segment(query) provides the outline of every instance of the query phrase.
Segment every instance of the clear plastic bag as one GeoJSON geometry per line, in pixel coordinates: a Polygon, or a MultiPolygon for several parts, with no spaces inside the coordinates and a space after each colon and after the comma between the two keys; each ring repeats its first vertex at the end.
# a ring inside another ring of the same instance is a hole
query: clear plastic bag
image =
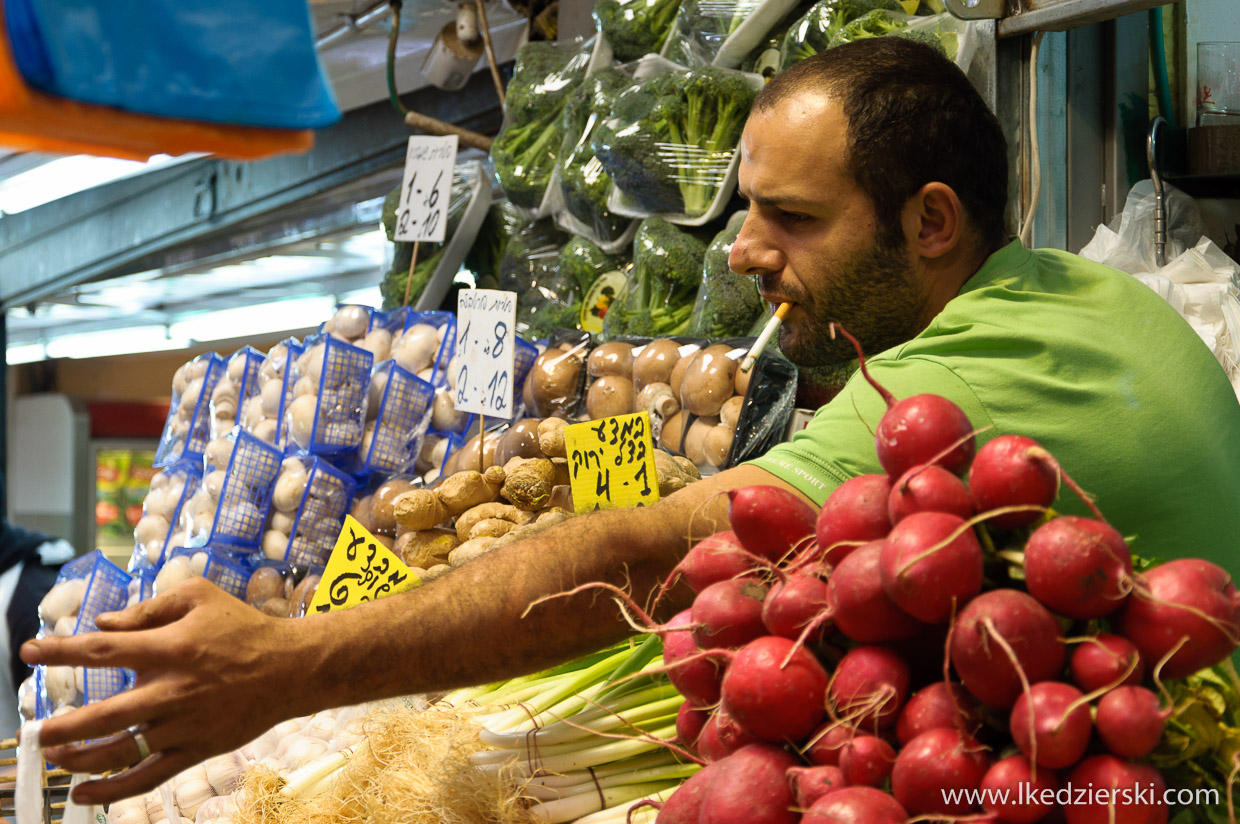
{"type": "Polygon", "coordinates": [[[393,333],[389,356],[404,369],[437,387],[445,384],[450,369],[449,365],[455,351],[456,323],[455,313],[445,311],[415,311],[404,308],[392,312],[389,320],[393,333]]]}
{"type": "Polygon", "coordinates": [[[870,37],[894,35],[909,37],[935,47],[966,72],[980,44],[976,23],[959,19],[948,13],[913,15],[905,13],[903,6],[895,0],[820,0],[787,31],[781,48],[779,65],[784,68],[836,45],[870,37]]]}
{"type": "Polygon", "coordinates": [[[171,550],[167,564],[156,578],[153,591],[156,595],[191,577],[202,577],[213,582],[220,588],[237,598],[242,599],[255,562],[250,550],[225,544],[214,544],[202,547],[181,547],[171,550]]]}
{"type": "Polygon", "coordinates": [[[770,30],[795,4],[797,0],[682,0],[664,55],[683,66],[713,65],[735,69],[770,30]]]}
{"type": "Polygon", "coordinates": [[[584,397],[586,375],[585,362],[591,348],[590,337],[584,333],[559,332],[552,337],[546,349],[536,359],[523,385],[523,400],[527,414],[542,418],[555,416],[570,421],[577,416],[584,397]]]}
{"type": "Polygon", "coordinates": [[[178,368],[173,378],[171,406],[156,453],[155,466],[164,467],[182,460],[201,457],[210,437],[210,399],[217,384],[226,371],[226,362],[216,353],[207,353],[197,357],[178,368]]]}
{"type": "Polygon", "coordinates": [[[670,337],[684,334],[691,324],[697,293],[702,281],[702,269],[708,238],[699,232],[680,228],[658,218],[648,218],[640,224],[634,243],[634,262],[623,294],[610,304],[603,322],[604,336],[608,340],[624,337],[670,337]]]}
{"type": "Polygon", "coordinates": [[[353,479],[320,457],[294,457],[283,460],[272,491],[270,513],[262,540],[262,554],[268,560],[286,562],[300,569],[326,562],[340,532],[345,514],[349,511],[356,485],[353,479]]]}
{"type": "Polygon", "coordinates": [[[431,384],[389,360],[376,365],[371,378],[362,443],[354,459],[348,462],[353,474],[367,476],[375,472],[398,473],[411,471],[428,427],[435,390],[431,384]]]}
{"type": "Polygon", "coordinates": [[[293,364],[305,350],[300,341],[295,338],[288,338],[271,348],[260,365],[256,381],[258,389],[257,395],[244,401],[240,407],[241,417],[240,422],[245,430],[260,440],[282,449],[286,445],[288,437],[288,427],[285,421],[285,412],[292,401],[295,382],[293,364]]]}
{"type": "Polygon", "coordinates": [[[593,243],[602,245],[613,251],[631,241],[632,218],[611,213],[606,205],[611,181],[593,150],[592,139],[598,125],[609,116],[612,102],[617,94],[632,83],[630,74],[619,67],[606,67],[588,76],[570,97],[564,110],[562,127],[565,134],[560,151],[557,177],[564,209],[557,217],[557,223],[567,231],[587,236],[593,243]]]}
{"type": "Polygon", "coordinates": [[[559,261],[560,250],[570,239],[550,221],[546,219],[525,224],[510,238],[498,274],[499,289],[517,292],[516,332],[527,339],[547,338],[556,328],[576,329],[579,320],[581,301],[571,274],[560,272],[559,261]]]}
{"type": "Polygon", "coordinates": [[[265,356],[254,347],[246,346],[232,355],[227,362],[226,372],[219,380],[210,396],[210,438],[214,439],[222,436],[243,420],[245,404],[259,394],[258,373],[265,356]]]}
{"type": "Polygon", "coordinates": [[[562,143],[562,114],[569,96],[586,75],[593,49],[593,42],[564,44],[540,41],[525,44],[518,52],[513,78],[506,89],[506,114],[504,126],[492,145],[490,155],[502,188],[511,203],[526,210],[545,214],[544,201],[562,143]]]}
{"type": "MultiPolygon", "coordinates": [[[[82,634],[97,631],[96,620],[100,614],[123,609],[127,602],[130,577],[97,550],[74,559],[62,567],[53,586],[44,596],[39,605],[40,636],[82,634]]],[[[40,665],[36,670],[36,718],[43,719],[62,711],[106,699],[124,690],[128,684],[125,670],[118,668],[80,668],[40,665]]]]}
{"type": "Polygon", "coordinates": [[[736,275],[727,265],[731,247],[739,233],[743,217],[741,213],[729,221],[729,225],[717,234],[708,247],[703,260],[702,282],[693,312],[693,320],[686,334],[714,339],[746,336],[756,323],[763,322],[769,317],[769,307],[760,296],[755,276],[736,275]]]}
{"type": "Polygon", "coordinates": [[[616,59],[622,62],[635,60],[647,54],[660,52],[671,31],[681,0],[595,0],[594,17],[616,59]]]}
{"type": "Polygon", "coordinates": [[[327,335],[317,335],[305,340],[305,350],[293,364],[293,397],[285,413],[290,445],[304,452],[314,454],[338,454],[355,450],[360,445],[364,422],[364,407],[373,361],[372,353],[327,335]]]}
{"type": "Polygon", "coordinates": [[[735,179],[739,138],[758,90],[764,84],[760,77],[708,66],[684,70],[660,57],[644,59],[635,72],[636,82],[616,97],[609,116],[595,131],[591,147],[613,182],[607,205],[613,213],[636,216],[663,216],[674,222],[698,226],[718,216],[731,196],[730,183],[735,179]]]}
{"type": "Polygon", "coordinates": [[[203,546],[209,543],[222,542],[249,547],[258,547],[282,456],[278,450],[238,427],[225,438],[214,441],[204,460],[203,483],[182,509],[182,519],[190,546],[203,546]]]}
{"type": "Polygon", "coordinates": [[[143,569],[157,569],[162,565],[167,548],[186,545],[188,539],[180,519],[183,508],[199,489],[202,479],[202,461],[184,461],[162,469],[153,478],[142,504],[142,517],[134,529],[134,549],[128,565],[131,573],[143,569]]]}

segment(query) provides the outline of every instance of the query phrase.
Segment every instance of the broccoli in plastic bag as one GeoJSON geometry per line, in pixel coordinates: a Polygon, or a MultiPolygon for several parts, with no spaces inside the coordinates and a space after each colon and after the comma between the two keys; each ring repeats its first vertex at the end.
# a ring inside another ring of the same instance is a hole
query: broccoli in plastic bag
{"type": "Polygon", "coordinates": [[[950,59],[955,60],[957,52],[957,37],[955,32],[942,26],[940,16],[928,17],[916,17],[884,10],[874,10],[848,23],[833,36],[830,44],[832,47],[857,40],[885,36],[897,36],[917,41],[929,46],[950,59]]]}
{"type": "Polygon", "coordinates": [[[616,59],[622,62],[632,61],[650,53],[659,53],[670,31],[680,5],[680,0],[595,0],[594,16],[616,59]]]}
{"type": "Polygon", "coordinates": [[[609,339],[627,336],[663,337],[684,334],[690,326],[697,293],[702,281],[702,268],[708,242],[697,233],[681,229],[659,218],[647,218],[640,224],[635,238],[633,267],[623,296],[611,304],[604,318],[604,336],[609,339]]]}
{"type": "Polygon", "coordinates": [[[590,44],[561,44],[539,41],[526,44],[518,52],[514,74],[506,93],[507,115],[504,126],[491,147],[491,157],[504,192],[514,205],[535,211],[541,204],[561,147],[561,116],[569,96],[584,77],[591,55],[590,44]]]}
{"type": "Polygon", "coordinates": [[[558,264],[561,272],[571,277],[577,288],[580,295],[585,295],[599,276],[607,272],[622,269],[627,263],[622,255],[608,254],[587,238],[575,234],[560,250],[558,264]]]}
{"type": "Polygon", "coordinates": [[[474,274],[478,288],[498,288],[498,274],[509,240],[527,221],[512,204],[504,199],[491,203],[473,244],[466,254],[463,264],[464,268],[474,274]]]}
{"type": "Polygon", "coordinates": [[[757,92],[743,74],[711,67],[703,67],[656,74],[625,89],[614,101],[610,117],[596,132],[592,148],[624,201],[639,210],[651,213],[695,217],[706,213],[727,176],[741,132],[757,92]]]}
{"type": "Polygon", "coordinates": [[[751,14],[762,5],[763,0],[683,0],[672,30],[668,57],[682,66],[701,66],[714,64],[724,43],[751,14]]]}
{"type": "Polygon", "coordinates": [[[591,75],[573,92],[564,110],[563,125],[564,138],[560,153],[560,186],[565,208],[572,217],[591,233],[596,242],[612,243],[621,239],[632,222],[631,218],[615,215],[608,210],[606,201],[612,182],[592,149],[592,138],[599,124],[609,116],[613,99],[633,82],[626,73],[616,68],[605,68],[591,75]]]}
{"type": "Polygon", "coordinates": [[[901,11],[903,7],[895,0],[820,0],[786,32],[781,49],[780,67],[784,68],[826,50],[832,43],[832,38],[848,23],[874,10],[901,11]]]}
{"type": "Polygon", "coordinates": [[[569,236],[559,230],[549,218],[522,225],[509,239],[499,271],[499,289],[517,292],[516,333],[529,340],[544,338],[557,328],[575,329],[580,315],[581,298],[571,272],[562,272],[559,263],[561,249],[569,240],[569,236]]]}
{"type": "Polygon", "coordinates": [[[407,290],[409,305],[416,303],[443,257],[447,244],[455,233],[471,198],[476,180],[476,164],[456,165],[453,172],[444,243],[422,242],[419,247],[419,255],[411,280],[409,271],[415,243],[394,241],[396,216],[400,195],[400,186],[387,194],[382,208],[381,219],[387,239],[393,243],[392,261],[380,284],[384,311],[404,305],[407,290]]]}
{"type": "Polygon", "coordinates": [[[768,316],[766,305],[759,294],[755,277],[735,274],[728,266],[729,252],[740,231],[742,221],[734,220],[712,240],[704,255],[702,281],[693,312],[693,321],[688,330],[688,335],[715,338],[746,336],[757,323],[765,322],[768,316]]]}

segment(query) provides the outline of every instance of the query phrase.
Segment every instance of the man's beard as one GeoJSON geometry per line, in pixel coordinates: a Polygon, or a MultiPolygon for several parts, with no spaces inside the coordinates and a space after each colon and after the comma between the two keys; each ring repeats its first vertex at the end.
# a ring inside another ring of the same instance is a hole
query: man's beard
{"type": "Polygon", "coordinates": [[[857,357],[851,343],[841,335],[831,336],[830,325],[833,320],[857,338],[868,357],[912,339],[921,331],[925,296],[900,246],[881,246],[877,241],[816,282],[825,283],[826,289],[811,296],[789,295],[801,304],[809,317],[800,320],[795,329],[781,328],[779,346],[791,361],[811,373],[840,375],[844,366],[857,357]]]}

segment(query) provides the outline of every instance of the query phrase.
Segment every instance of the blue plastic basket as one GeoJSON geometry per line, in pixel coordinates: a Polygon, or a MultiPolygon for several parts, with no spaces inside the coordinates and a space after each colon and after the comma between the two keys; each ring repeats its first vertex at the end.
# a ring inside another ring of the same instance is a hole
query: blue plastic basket
{"type": "Polygon", "coordinates": [[[513,382],[514,390],[513,406],[514,414],[511,420],[516,421],[526,416],[523,388],[530,372],[540,353],[538,347],[520,337],[516,337],[514,351],[514,378],[513,382]]]}
{"type": "Polygon", "coordinates": [[[299,443],[291,426],[291,414],[286,407],[284,416],[290,428],[290,444],[298,452],[321,455],[335,455],[356,450],[361,442],[364,423],[365,401],[374,360],[372,352],[345,343],[329,336],[316,336],[305,341],[307,351],[318,345],[323,346],[323,358],[319,379],[317,400],[312,428],[306,443],[299,443]]]}
{"type": "Polygon", "coordinates": [[[223,544],[193,548],[178,548],[173,550],[170,557],[185,556],[191,558],[198,553],[205,553],[207,558],[202,576],[233,596],[243,600],[246,588],[255,565],[253,557],[242,547],[234,547],[230,550],[223,544]]]}
{"type": "MultiPolygon", "coordinates": [[[[128,601],[129,575],[96,550],[81,556],[65,564],[58,573],[56,584],[77,579],[85,581],[85,589],[73,631],[74,636],[97,631],[96,620],[100,614],[124,609],[128,601]]],[[[87,668],[84,673],[83,702],[88,703],[103,700],[124,690],[127,684],[125,672],[118,668],[87,668]]],[[[48,717],[54,709],[47,697],[43,680],[37,680],[39,718],[48,717]]],[[[36,672],[36,679],[42,679],[40,673],[36,672]]]]}
{"type": "Polygon", "coordinates": [[[289,433],[286,412],[292,400],[296,379],[294,364],[303,353],[305,348],[303,343],[294,338],[289,338],[282,342],[288,352],[286,360],[281,370],[282,387],[281,392],[281,399],[276,419],[277,429],[276,439],[274,445],[282,450],[287,447],[289,440],[289,433]]]}
{"type": "Polygon", "coordinates": [[[445,311],[414,311],[405,307],[391,312],[393,324],[400,323],[395,331],[404,332],[416,325],[423,324],[431,326],[442,333],[442,339],[432,364],[433,369],[431,383],[438,387],[446,384],[448,364],[454,354],[456,333],[456,317],[454,313],[445,311]]]}
{"type": "Polygon", "coordinates": [[[392,361],[386,361],[376,366],[372,380],[385,380],[385,388],[375,408],[367,410],[368,427],[373,429],[368,443],[363,438],[363,451],[359,450],[353,465],[354,474],[367,475],[379,471],[390,473],[406,473],[413,467],[429,424],[435,388],[392,361]]]}
{"type": "Polygon", "coordinates": [[[164,467],[185,459],[201,458],[210,436],[210,398],[219,380],[226,372],[227,365],[222,357],[215,353],[207,353],[192,360],[187,366],[192,371],[202,370],[203,383],[193,404],[183,407],[190,417],[187,423],[182,414],[182,402],[185,391],[174,391],[169,412],[156,454],[154,466],[164,467]]]}
{"type": "MultiPolygon", "coordinates": [[[[358,306],[368,314],[368,319],[365,334],[378,329],[385,329],[389,331],[399,331],[400,326],[393,326],[392,313],[387,313],[375,308],[361,304],[351,304],[341,303],[336,305],[333,314],[333,319],[340,310],[348,306],[358,306]]],[[[327,329],[328,321],[323,321],[315,331],[319,334],[327,334],[340,331],[336,329],[327,329]]]]}
{"type": "Polygon", "coordinates": [[[234,426],[243,422],[245,415],[246,403],[258,393],[258,371],[265,357],[263,353],[251,346],[245,346],[228,358],[225,375],[217,384],[211,398],[211,414],[210,435],[212,439],[220,437],[230,431],[234,426]],[[220,407],[217,395],[223,391],[229,383],[234,387],[236,395],[235,405],[230,414],[228,408],[220,407]]]}
{"type": "Polygon", "coordinates": [[[226,471],[215,513],[207,527],[197,523],[190,524],[189,545],[201,547],[210,543],[224,542],[246,547],[257,547],[267,518],[273,486],[280,466],[282,456],[279,450],[239,428],[232,433],[235,440],[227,467],[206,466],[208,473],[220,469],[226,471]]]}
{"type": "Polygon", "coordinates": [[[357,486],[352,478],[323,459],[316,457],[303,460],[309,463],[306,490],[295,513],[289,544],[283,560],[301,570],[325,563],[333,548],[342,526],[344,517],[349,510],[357,486]]]}
{"type": "Polygon", "coordinates": [[[202,479],[202,463],[200,459],[182,461],[164,468],[159,473],[163,475],[173,475],[184,478],[184,488],[169,519],[169,529],[158,546],[158,557],[153,559],[150,547],[144,546],[135,540],[135,545],[128,564],[128,570],[131,574],[144,569],[157,569],[162,562],[172,536],[177,533],[184,505],[200,487],[202,479]]]}

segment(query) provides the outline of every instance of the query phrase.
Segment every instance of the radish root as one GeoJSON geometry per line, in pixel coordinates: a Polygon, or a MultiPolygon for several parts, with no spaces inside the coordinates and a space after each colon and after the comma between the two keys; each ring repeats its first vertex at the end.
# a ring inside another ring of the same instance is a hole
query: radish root
{"type": "Polygon", "coordinates": [[[829,326],[830,337],[834,340],[837,331],[853,344],[858,356],[860,369],[866,381],[879,393],[888,409],[895,405],[896,401],[895,397],[872,377],[868,370],[862,348],[859,342],[855,337],[845,330],[843,326],[835,322],[831,322],[829,326]]]}
{"type": "Polygon", "coordinates": [[[1098,520],[1105,524],[1109,523],[1096,505],[1094,497],[1088,493],[1067,473],[1053,456],[1048,451],[1041,447],[1032,447],[1025,453],[1029,457],[1041,461],[1052,469],[1057,475],[1060,481],[1082,500],[1098,520]]]}
{"type": "Polygon", "coordinates": [[[974,526],[988,519],[1013,512],[1023,512],[1032,510],[1045,511],[1044,507],[1033,505],[1013,505],[999,508],[977,515],[966,521],[954,530],[945,538],[902,564],[897,571],[896,577],[901,578],[915,565],[937,553],[951,544],[974,526]]]}
{"type": "Polygon", "coordinates": [[[1008,656],[1021,683],[1023,692],[1029,704],[1029,731],[1031,752],[1029,757],[1032,782],[1037,780],[1037,763],[1036,759],[1037,749],[1036,726],[1034,717],[1030,684],[1017,655],[1010,645],[997,630],[991,617],[987,616],[983,619],[982,624],[987,632],[1008,656]]]}

